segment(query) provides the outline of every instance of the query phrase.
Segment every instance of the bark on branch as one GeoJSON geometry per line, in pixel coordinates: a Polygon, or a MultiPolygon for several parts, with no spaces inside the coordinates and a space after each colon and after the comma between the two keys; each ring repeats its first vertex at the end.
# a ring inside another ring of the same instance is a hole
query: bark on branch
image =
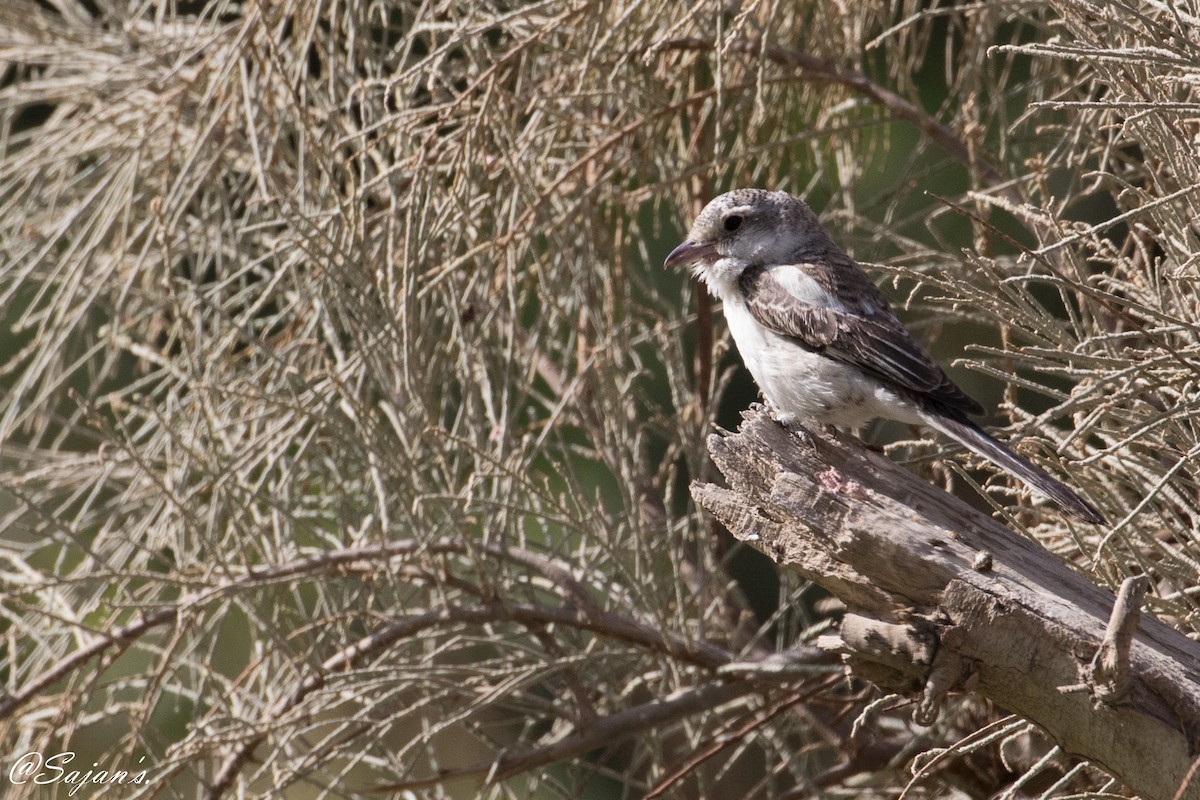
{"type": "Polygon", "coordinates": [[[932,720],[947,691],[973,691],[1041,725],[1065,751],[1105,768],[1149,800],[1200,797],[1200,785],[1187,779],[1200,745],[1200,646],[1150,615],[1135,612],[1139,596],[1134,586],[1114,615],[1115,595],[1093,584],[1036,544],[854,441],[812,431],[809,443],[788,432],[762,411],[752,411],[736,434],[709,437],[709,450],[731,488],[694,484],[693,496],[738,538],[838,595],[849,607],[840,635],[826,644],[839,648],[855,672],[889,689],[918,694],[917,719],[932,720]]]}

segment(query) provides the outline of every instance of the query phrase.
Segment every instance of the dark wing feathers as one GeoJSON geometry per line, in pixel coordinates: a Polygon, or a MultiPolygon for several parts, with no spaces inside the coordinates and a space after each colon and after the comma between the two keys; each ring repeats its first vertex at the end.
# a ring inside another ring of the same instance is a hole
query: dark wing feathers
{"type": "Polygon", "coordinates": [[[959,388],[891,312],[882,296],[864,273],[856,267],[850,275],[855,285],[829,286],[830,293],[848,307],[864,309],[862,314],[806,303],[793,295],[764,268],[747,269],[739,280],[749,310],[757,321],[778,334],[794,339],[808,349],[821,352],[831,358],[857,367],[890,385],[947,411],[979,415],[984,409],[959,388]]]}

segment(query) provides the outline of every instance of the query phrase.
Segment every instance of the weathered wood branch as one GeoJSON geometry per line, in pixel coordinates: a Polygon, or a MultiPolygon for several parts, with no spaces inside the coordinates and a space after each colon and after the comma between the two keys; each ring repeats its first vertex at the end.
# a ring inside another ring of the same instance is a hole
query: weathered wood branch
{"type": "Polygon", "coordinates": [[[1149,800],[1171,800],[1177,796],[1200,799],[1200,781],[1188,782],[1189,769],[1200,753],[1200,645],[1147,614],[1137,614],[1140,582],[1129,584],[1118,607],[1113,593],[1092,583],[1038,545],[858,443],[839,436],[813,431],[805,442],[760,411],[752,411],[736,434],[709,437],[709,450],[731,488],[694,484],[693,496],[738,538],[831,591],[849,606],[836,645],[856,673],[889,689],[917,694],[916,719],[931,721],[947,691],[973,691],[1041,725],[1065,751],[1101,766],[1149,800]]]}

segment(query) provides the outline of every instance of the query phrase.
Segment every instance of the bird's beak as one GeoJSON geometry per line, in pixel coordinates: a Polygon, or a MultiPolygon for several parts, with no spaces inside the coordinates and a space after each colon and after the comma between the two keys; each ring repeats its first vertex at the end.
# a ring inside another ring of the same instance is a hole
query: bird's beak
{"type": "Polygon", "coordinates": [[[710,243],[697,243],[690,240],[686,240],[671,251],[664,263],[664,268],[673,268],[698,262],[711,262],[717,259],[719,255],[714,244],[710,243]]]}

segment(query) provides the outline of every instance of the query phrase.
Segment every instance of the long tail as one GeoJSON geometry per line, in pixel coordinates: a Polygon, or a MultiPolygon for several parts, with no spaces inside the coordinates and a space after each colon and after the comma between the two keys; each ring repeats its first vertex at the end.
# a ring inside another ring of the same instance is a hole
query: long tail
{"type": "Polygon", "coordinates": [[[1044,494],[1066,512],[1093,524],[1103,524],[1105,520],[1098,510],[1072,490],[1029,461],[1006,447],[969,420],[958,420],[934,411],[925,411],[921,416],[928,425],[957,441],[979,456],[987,459],[1004,470],[1020,478],[1030,486],[1044,494]]]}

